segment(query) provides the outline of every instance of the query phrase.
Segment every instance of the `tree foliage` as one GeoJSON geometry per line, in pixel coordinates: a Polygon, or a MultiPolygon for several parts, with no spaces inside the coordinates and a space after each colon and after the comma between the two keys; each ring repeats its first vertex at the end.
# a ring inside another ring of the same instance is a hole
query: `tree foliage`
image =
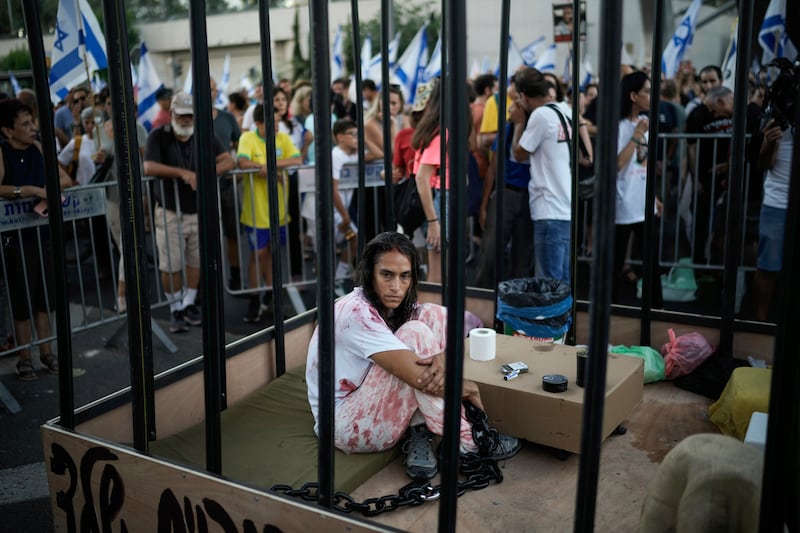
{"type": "MultiPolygon", "coordinates": [[[[398,57],[402,53],[421,26],[427,22],[427,42],[429,53],[433,50],[441,28],[441,15],[431,2],[421,5],[412,3],[404,4],[394,2],[394,32],[401,32],[398,57]]],[[[380,41],[381,35],[380,12],[372,18],[365,21],[361,20],[359,26],[361,42],[369,35],[373,44],[373,55],[380,53],[380,41]]],[[[347,72],[354,72],[354,58],[360,58],[360,47],[354,56],[352,23],[349,22],[341,27],[344,36],[343,47],[347,72]]],[[[394,35],[390,35],[390,42],[394,35]]]]}
{"type": "Polygon", "coordinates": [[[311,64],[310,60],[303,57],[300,45],[299,16],[299,9],[296,9],[292,29],[294,41],[291,65],[292,65],[293,78],[294,80],[311,78],[311,64]]]}

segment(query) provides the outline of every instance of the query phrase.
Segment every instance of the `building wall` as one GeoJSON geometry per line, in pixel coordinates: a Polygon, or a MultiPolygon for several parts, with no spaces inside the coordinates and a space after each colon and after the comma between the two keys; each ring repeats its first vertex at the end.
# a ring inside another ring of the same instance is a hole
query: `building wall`
{"type": "MultiPolygon", "coordinates": [[[[252,69],[261,72],[260,41],[257,10],[207,17],[210,69],[211,75],[219,78],[226,53],[231,55],[231,89],[241,86],[243,77],[252,69]]],[[[163,82],[174,87],[182,86],[190,61],[190,33],[188,19],[140,24],[138,28],[151,53],[157,70],[163,82]]],[[[499,54],[500,0],[467,0],[468,48],[468,69],[474,59],[480,63],[485,55],[493,67],[499,54]]],[[[510,32],[518,46],[523,46],[541,35],[552,40],[552,5],[564,0],[511,0],[510,32]]],[[[642,2],[647,0],[624,0],[623,43],[636,64],[643,65],[651,59],[652,20],[644,20],[642,2]]],[[[728,44],[732,15],[726,15],[705,26],[697,36],[688,56],[696,65],[719,64],[728,44]]],[[[296,8],[275,8],[270,11],[273,68],[277,76],[291,76],[290,63],[293,44],[292,28],[296,8]]],[[[588,53],[596,72],[600,55],[599,46],[603,33],[600,27],[600,1],[587,0],[587,40],[582,44],[583,53],[588,53]]],[[[337,24],[345,24],[349,21],[350,2],[341,1],[328,3],[332,42],[337,24]]],[[[308,9],[301,5],[298,9],[302,52],[308,58],[309,32],[308,9]]],[[[379,12],[380,0],[360,0],[360,20],[368,20],[379,12]]],[[[25,39],[0,41],[0,56],[17,47],[28,48],[25,39]]],[[[569,50],[568,44],[558,44],[557,73],[562,73],[569,50]]],[[[672,0],[668,11],[680,15],[689,4],[689,0],[672,0]]],[[[52,35],[45,38],[45,50],[52,50],[52,35]]],[[[701,20],[714,9],[704,6],[701,10],[701,20]]],[[[674,28],[674,22],[667,21],[666,28],[674,28]]],[[[647,18],[652,18],[651,10],[645,9],[647,18]]],[[[373,51],[376,47],[377,36],[373,36],[373,51]]]]}

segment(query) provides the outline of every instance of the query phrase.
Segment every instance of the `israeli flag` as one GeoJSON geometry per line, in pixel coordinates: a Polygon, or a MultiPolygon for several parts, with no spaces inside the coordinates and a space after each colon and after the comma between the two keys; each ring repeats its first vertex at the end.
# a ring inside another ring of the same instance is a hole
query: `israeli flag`
{"type": "Polygon", "coordinates": [[[665,77],[670,78],[674,77],[685,54],[690,48],[692,44],[696,26],[698,19],[699,10],[704,0],[693,0],[685,15],[677,27],[670,41],[662,54],[662,72],[665,77]]]}
{"type": "Polygon", "coordinates": [[[14,74],[10,71],[9,72],[9,80],[12,86],[13,92],[14,92],[14,96],[17,96],[21,90],[21,86],[20,86],[18,81],[14,74]]]}
{"type": "Polygon", "coordinates": [[[51,67],[49,77],[51,99],[55,104],[66,97],[71,87],[88,80],[87,73],[108,67],[104,36],[100,28],[98,21],[86,0],[60,0],[58,6],[54,45],[51,57],[51,67]]]}
{"type": "Polygon", "coordinates": [[[441,33],[437,40],[436,44],[423,73],[422,82],[426,83],[436,78],[441,76],[441,33]]]}
{"type": "Polygon", "coordinates": [[[219,109],[226,109],[228,102],[227,92],[230,81],[230,54],[226,54],[223,64],[222,74],[217,84],[217,91],[218,89],[217,97],[213,105],[219,109]]]}
{"type": "Polygon", "coordinates": [[[106,82],[99,77],[97,72],[93,72],[91,83],[92,93],[96,94],[106,87],[106,82]]]}
{"type": "MultiPolygon", "coordinates": [[[[507,74],[509,77],[521,66],[525,64],[524,60],[519,49],[515,44],[512,36],[509,34],[508,44],[507,67],[507,74]]],[[[499,78],[500,75],[500,64],[498,62],[494,70],[494,75],[499,78]]]]}
{"type": "Polygon", "coordinates": [[[541,72],[555,72],[556,68],[555,64],[556,60],[556,44],[552,44],[544,49],[541,54],[536,60],[534,67],[541,72]]]}
{"type": "Polygon", "coordinates": [[[592,82],[593,76],[593,68],[591,62],[590,56],[587,52],[584,56],[584,60],[581,64],[581,74],[582,72],[580,87],[581,90],[584,90],[588,84],[592,82]]]}
{"type": "Polygon", "coordinates": [[[340,24],[337,28],[333,43],[333,50],[330,59],[331,63],[330,68],[331,76],[331,80],[335,80],[342,77],[344,73],[343,33],[340,24]]]}
{"type": "Polygon", "coordinates": [[[793,62],[797,56],[798,51],[786,33],[786,0],[771,0],[766,12],[761,28],[758,35],[758,41],[761,46],[763,51],[761,61],[762,65],[766,65],[775,58],[780,57],[784,57],[793,62]]]}
{"type": "Polygon", "coordinates": [[[140,57],[138,73],[138,119],[148,132],[152,129],[152,122],[155,118],[160,108],[155,97],[156,93],[163,85],[152,62],[144,41],[140,46],[140,57]]]}
{"type": "Polygon", "coordinates": [[[362,80],[365,79],[367,74],[369,70],[370,64],[372,57],[372,43],[371,38],[368,34],[364,39],[362,43],[361,58],[360,57],[361,65],[361,70],[362,80]]]}
{"type": "Polygon", "coordinates": [[[426,32],[427,24],[424,24],[418,31],[413,38],[398,61],[395,69],[393,79],[399,84],[404,95],[405,101],[409,104],[413,104],[416,93],[416,89],[428,59],[427,48],[427,34],[426,32]]]}
{"type": "Polygon", "coordinates": [[[723,75],[722,85],[732,90],[734,89],[736,74],[738,26],[738,16],[733,23],[732,26],[730,43],[726,52],[721,68],[723,75]]]}
{"type": "Polygon", "coordinates": [[[520,48],[520,53],[526,66],[532,67],[535,65],[538,54],[543,50],[546,45],[546,40],[544,36],[541,36],[536,39],[521,49],[520,48]]]}
{"type": "Polygon", "coordinates": [[[480,70],[481,66],[477,58],[473,58],[470,68],[470,71],[469,75],[470,79],[474,79],[483,73],[480,70]]]}
{"type": "Polygon", "coordinates": [[[564,69],[562,76],[562,79],[565,84],[569,84],[571,81],[572,66],[573,52],[571,48],[565,60],[564,69]]]}
{"type": "Polygon", "coordinates": [[[190,62],[187,70],[186,75],[183,86],[182,91],[189,94],[192,94],[193,82],[192,63],[190,62]]]}
{"type": "MultiPolygon", "coordinates": [[[[368,70],[362,73],[362,79],[371,79],[375,82],[377,90],[380,90],[382,86],[382,54],[379,53],[371,58],[368,70]]],[[[390,77],[397,61],[397,54],[401,35],[399,31],[389,44],[389,65],[390,77]]]]}

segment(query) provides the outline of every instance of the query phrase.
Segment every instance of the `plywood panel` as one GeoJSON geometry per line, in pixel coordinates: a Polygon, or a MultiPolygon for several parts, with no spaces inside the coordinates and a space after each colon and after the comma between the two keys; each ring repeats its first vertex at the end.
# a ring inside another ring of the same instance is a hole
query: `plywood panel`
{"type": "Polygon", "coordinates": [[[296,500],[285,499],[148,457],[136,454],[125,448],[48,425],[43,428],[44,450],[50,467],[48,474],[55,531],[263,531],[305,531],[350,532],[385,531],[389,529],[367,522],[358,522],[346,516],[333,514],[319,507],[302,505],[296,500]]]}

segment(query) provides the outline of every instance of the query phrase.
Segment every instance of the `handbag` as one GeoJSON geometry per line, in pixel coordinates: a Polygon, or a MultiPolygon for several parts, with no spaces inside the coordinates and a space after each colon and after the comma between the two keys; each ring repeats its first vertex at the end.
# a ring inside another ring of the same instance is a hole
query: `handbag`
{"type": "Polygon", "coordinates": [[[425,222],[426,219],[417,188],[416,180],[412,177],[394,186],[393,194],[394,194],[395,213],[397,223],[401,225],[404,233],[410,235],[425,222]]]}

